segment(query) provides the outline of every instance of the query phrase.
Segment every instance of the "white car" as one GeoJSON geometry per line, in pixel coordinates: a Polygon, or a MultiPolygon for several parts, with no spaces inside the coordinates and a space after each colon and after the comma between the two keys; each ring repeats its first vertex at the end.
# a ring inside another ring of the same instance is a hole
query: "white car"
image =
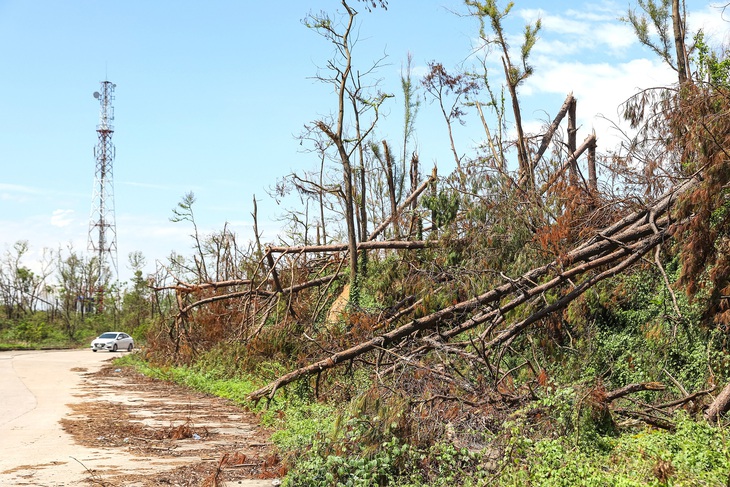
{"type": "Polygon", "coordinates": [[[111,352],[115,352],[118,350],[126,350],[131,352],[134,347],[134,342],[132,337],[127,334],[120,332],[105,332],[91,342],[91,348],[93,352],[100,350],[108,350],[111,352]]]}

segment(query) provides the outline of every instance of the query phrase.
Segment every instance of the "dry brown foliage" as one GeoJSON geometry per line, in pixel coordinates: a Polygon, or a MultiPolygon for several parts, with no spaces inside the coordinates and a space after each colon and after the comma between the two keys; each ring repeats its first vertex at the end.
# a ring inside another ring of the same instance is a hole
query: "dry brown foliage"
{"type": "Polygon", "coordinates": [[[730,93],[727,89],[698,86],[685,87],[682,93],[682,101],[675,112],[669,113],[669,125],[677,136],[670,141],[670,148],[680,152],[686,173],[701,171],[702,177],[698,185],[680,201],[676,217],[688,219],[676,228],[674,235],[678,242],[682,266],[680,281],[690,295],[694,295],[702,288],[706,288],[710,296],[711,305],[707,318],[724,327],[730,324],[727,299],[730,289],[730,207],[728,201],[730,186],[730,93]]]}

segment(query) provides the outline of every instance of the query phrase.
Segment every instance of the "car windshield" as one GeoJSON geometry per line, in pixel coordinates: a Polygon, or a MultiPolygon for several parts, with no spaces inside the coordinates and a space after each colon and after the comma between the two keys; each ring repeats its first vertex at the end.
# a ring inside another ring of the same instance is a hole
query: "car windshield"
{"type": "Polygon", "coordinates": [[[105,333],[99,336],[99,338],[103,339],[107,339],[116,338],[118,334],[114,333],[105,333]]]}

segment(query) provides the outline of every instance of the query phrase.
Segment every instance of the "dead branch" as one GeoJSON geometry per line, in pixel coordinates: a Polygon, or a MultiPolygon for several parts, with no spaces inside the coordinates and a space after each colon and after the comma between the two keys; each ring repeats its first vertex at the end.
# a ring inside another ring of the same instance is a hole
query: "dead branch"
{"type": "Polygon", "coordinates": [[[281,294],[282,290],[281,282],[280,282],[276,268],[275,262],[274,262],[270,248],[267,248],[265,256],[269,265],[269,271],[271,274],[274,281],[277,292],[281,294]]]}
{"type": "Polygon", "coordinates": [[[275,294],[271,292],[260,290],[247,290],[244,291],[229,293],[221,295],[217,295],[202,299],[186,306],[179,311],[180,314],[185,314],[193,309],[203,305],[223,300],[226,300],[241,297],[248,297],[257,296],[265,298],[269,298],[275,294]]]}
{"type": "Polygon", "coordinates": [[[258,400],[267,395],[272,398],[278,388],[302,377],[334,367],[377,348],[385,348],[414,333],[440,326],[448,329],[441,334],[447,339],[507,313],[536,296],[570,282],[577,277],[608,266],[605,270],[586,278],[560,299],[539,309],[523,320],[507,327],[490,341],[484,344],[485,349],[502,344],[519,334],[530,325],[561,309],[598,282],[622,272],[639,260],[650,250],[664,240],[672,219],[665,214],[681,192],[685,191],[695,183],[693,178],[658,200],[651,208],[636,212],[600,232],[592,239],[568,253],[559,260],[532,270],[521,277],[478,296],[443,309],[370,339],[311,364],[284,375],[249,395],[249,399],[258,400]],[[455,326],[448,327],[449,321],[462,319],[467,314],[485,306],[487,311],[480,312],[455,326]],[[649,223],[649,211],[659,216],[649,223]],[[513,300],[504,303],[503,299],[511,295],[513,300]],[[544,279],[552,273],[552,278],[544,279]],[[542,279],[542,284],[536,285],[542,279]]]}
{"type": "Polygon", "coordinates": [[[649,390],[656,391],[666,390],[666,386],[658,382],[646,382],[644,383],[632,383],[610,392],[606,394],[606,402],[610,403],[615,400],[636,392],[649,390]]]}
{"type": "MultiPolygon", "coordinates": [[[[407,249],[419,249],[438,246],[437,242],[421,241],[366,241],[357,244],[357,250],[388,249],[394,250],[407,249]]],[[[290,254],[299,253],[310,253],[315,252],[319,253],[332,252],[342,252],[348,250],[348,244],[329,244],[331,245],[291,246],[271,246],[267,247],[267,252],[274,253],[290,254]]]]}
{"type": "Polygon", "coordinates": [[[667,402],[660,404],[654,405],[655,408],[663,409],[678,406],[686,403],[692,401],[698,397],[709,394],[715,391],[717,387],[713,387],[706,390],[696,392],[685,397],[672,401],[667,402]]]}
{"type": "Polygon", "coordinates": [[[192,284],[185,282],[179,282],[175,285],[158,287],[150,287],[154,291],[172,290],[190,293],[210,289],[217,289],[222,288],[249,285],[253,282],[249,279],[237,279],[233,280],[212,282],[208,282],[197,284],[192,284]]]}
{"type": "Polygon", "coordinates": [[[686,389],[682,386],[682,384],[673,377],[666,368],[663,368],[663,371],[671,381],[685,397],[689,395],[689,394],[686,389]]]}
{"type": "Polygon", "coordinates": [[[574,99],[572,92],[567,95],[567,96],[561,108],[544,135],[541,141],[541,144],[533,160],[533,167],[537,166],[538,162],[540,161],[560,123],[567,113],[570,106],[574,99]]]}
{"type": "Polygon", "coordinates": [[[433,173],[419,186],[414,190],[396,210],[393,214],[384,221],[368,236],[367,240],[370,241],[374,240],[392,221],[399,217],[402,213],[432,182],[436,180],[436,168],[434,167],[433,173]]]}
{"type": "Polygon", "coordinates": [[[619,408],[612,411],[622,416],[638,420],[655,427],[669,431],[674,431],[676,427],[675,424],[670,421],[654,416],[644,412],[624,409],[619,408]]]}
{"type": "MultiPolygon", "coordinates": [[[[224,300],[253,296],[258,296],[268,298],[276,295],[276,293],[262,290],[247,290],[245,291],[235,292],[213,296],[197,301],[181,308],[179,313],[184,314],[202,305],[224,300]]],[[[280,295],[287,295],[295,293],[311,287],[315,287],[330,283],[334,280],[341,276],[341,271],[337,273],[308,281],[303,283],[297,284],[280,290],[280,295]]]]}
{"type": "Polygon", "coordinates": [[[487,142],[490,148],[494,161],[494,165],[498,168],[500,172],[504,172],[504,167],[502,158],[498,154],[487,123],[482,110],[481,103],[476,99],[475,104],[477,109],[485,131],[486,137],[487,142]]]}
{"type": "Polygon", "coordinates": [[[267,305],[263,312],[257,328],[247,336],[240,341],[243,343],[247,343],[259,334],[265,325],[269,317],[273,311],[276,305],[276,301],[272,300],[267,303],[267,305]]]}
{"type": "Polygon", "coordinates": [[[544,195],[551,186],[561,177],[563,173],[576,163],[577,160],[584,152],[595,144],[596,140],[595,133],[586,138],[582,144],[572,153],[569,156],[558,169],[550,177],[543,185],[540,189],[540,193],[538,194],[544,195]]]}
{"type": "Polygon", "coordinates": [[[422,339],[422,343],[423,342],[428,345],[433,349],[441,350],[449,354],[453,354],[461,357],[472,362],[478,362],[481,358],[475,354],[470,353],[463,350],[452,345],[451,346],[443,342],[436,340],[432,338],[427,337],[422,339]]]}

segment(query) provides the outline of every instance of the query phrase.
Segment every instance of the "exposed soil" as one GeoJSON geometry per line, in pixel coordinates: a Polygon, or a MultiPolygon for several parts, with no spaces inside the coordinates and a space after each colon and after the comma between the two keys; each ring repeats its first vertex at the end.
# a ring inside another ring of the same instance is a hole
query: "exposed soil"
{"type": "Polygon", "coordinates": [[[114,455],[134,456],[141,467],[132,472],[111,467],[100,470],[87,469],[89,484],[100,486],[163,486],[272,485],[272,481],[253,483],[252,479],[277,479],[285,473],[273,451],[268,432],[259,426],[256,416],[226,400],[192,391],[177,385],[144,376],[132,369],[105,365],[97,372],[85,373],[80,402],[68,405],[73,412],[60,421],[65,431],[72,435],[76,442],[86,447],[108,451],[112,466],[114,455]]]}

